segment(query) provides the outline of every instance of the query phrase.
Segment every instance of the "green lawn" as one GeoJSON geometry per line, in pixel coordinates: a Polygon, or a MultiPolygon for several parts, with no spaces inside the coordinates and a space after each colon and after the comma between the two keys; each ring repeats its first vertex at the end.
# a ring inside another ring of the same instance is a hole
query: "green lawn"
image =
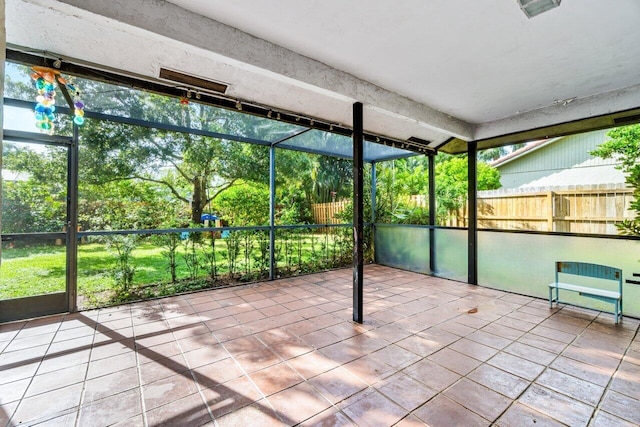
{"type": "MultiPolygon", "coordinates": [[[[39,246],[34,247],[15,249],[3,249],[0,271],[0,299],[14,298],[63,291],[65,290],[66,254],[65,248],[60,246],[39,246]]],[[[78,286],[80,295],[103,291],[113,288],[115,282],[111,271],[115,264],[115,256],[106,250],[104,244],[93,244],[79,245],[78,254],[78,286]]],[[[133,252],[133,262],[136,266],[135,284],[141,284],[152,283],[167,280],[166,264],[161,253],[163,249],[148,243],[143,243],[133,252]]]]}
{"type": "MultiPolygon", "coordinates": [[[[197,282],[199,287],[212,285],[210,278],[211,247],[207,243],[191,246],[185,241],[180,242],[176,250],[176,273],[178,285],[172,284],[168,260],[165,256],[167,249],[159,246],[148,238],[137,243],[131,254],[131,265],[135,267],[131,298],[141,295],[141,289],[148,296],[171,293],[191,289],[189,282],[197,282]],[[197,270],[188,267],[189,253],[197,255],[199,266],[197,270]]],[[[23,248],[3,248],[0,270],[0,300],[64,291],[66,266],[65,248],[61,246],[46,245],[23,248]]],[[[350,249],[344,247],[333,235],[289,233],[281,233],[276,248],[276,255],[280,275],[291,275],[334,267],[344,263],[345,255],[351,255],[350,249]]],[[[117,254],[103,243],[83,243],[78,247],[78,292],[83,308],[114,302],[114,289],[118,289],[114,274],[117,264],[117,254]]],[[[217,238],[215,248],[216,269],[217,277],[227,283],[232,279],[238,281],[254,280],[267,274],[267,265],[264,256],[265,246],[261,252],[257,238],[241,238],[237,240],[237,256],[235,260],[233,277],[229,278],[229,241],[217,238]]],[[[121,300],[130,297],[121,293],[117,298],[121,300]]]]}
{"type": "Polygon", "coordinates": [[[66,266],[65,255],[65,248],[61,246],[38,246],[27,248],[2,248],[2,263],[0,267],[0,299],[5,299],[64,291],[66,266]]]}

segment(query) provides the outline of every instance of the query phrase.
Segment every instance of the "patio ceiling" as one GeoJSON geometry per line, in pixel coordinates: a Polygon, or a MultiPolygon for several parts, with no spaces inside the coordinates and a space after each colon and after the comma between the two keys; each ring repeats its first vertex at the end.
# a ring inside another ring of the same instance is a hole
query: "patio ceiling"
{"type": "Polygon", "coordinates": [[[636,0],[618,0],[613,4],[596,0],[565,0],[559,7],[529,20],[514,0],[494,0],[431,2],[408,0],[402,2],[325,0],[301,2],[292,0],[231,2],[216,0],[126,1],[74,0],[6,0],[7,43],[83,60],[105,69],[123,70],[156,80],[162,67],[230,85],[225,96],[300,113],[337,125],[351,126],[351,104],[357,100],[365,104],[365,131],[397,139],[420,138],[430,147],[449,152],[466,151],[466,141],[480,141],[480,148],[637,121],[640,104],[640,33],[637,29],[640,5],[636,0]]]}

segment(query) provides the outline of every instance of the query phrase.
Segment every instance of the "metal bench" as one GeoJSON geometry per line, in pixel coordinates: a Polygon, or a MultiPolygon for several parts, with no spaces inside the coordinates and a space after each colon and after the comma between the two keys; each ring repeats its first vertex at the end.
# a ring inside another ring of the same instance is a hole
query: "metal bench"
{"type": "Polygon", "coordinates": [[[563,303],[559,298],[559,290],[577,292],[579,295],[603,301],[612,303],[614,307],[615,322],[617,325],[622,316],[622,270],[617,268],[596,264],[577,262],[564,262],[556,262],[555,282],[548,285],[549,289],[549,301],[550,307],[553,307],[553,302],[559,303],[563,303]],[[559,274],[589,277],[606,280],[610,280],[618,282],[618,292],[568,283],[560,282],[559,278],[559,274]]]}

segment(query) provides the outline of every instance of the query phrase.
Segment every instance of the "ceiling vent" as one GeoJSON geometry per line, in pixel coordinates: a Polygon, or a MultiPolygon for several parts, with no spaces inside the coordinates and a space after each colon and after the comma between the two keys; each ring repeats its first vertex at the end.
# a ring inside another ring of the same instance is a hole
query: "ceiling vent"
{"type": "Polygon", "coordinates": [[[614,124],[619,125],[629,124],[636,123],[640,122],[640,114],[638,115],[634,115],[623,117],[619,117],[614,119],[614,124]]]}
{"type": "Polygon", "coordinates": [[[228,87],[228,85],[185,74],[175,71],[163,68],[161,68],[159,76],[160,78],[183,84],[189,88],[197,88],[212,92],[220,93],[224,94],[228,87]]]}
{"type": "Polygon", "coordinates": [[[411,137],[407,140],[411,142],[412,142],[428,147],[431,142],[426,140],[415,137],[411,137]]]}

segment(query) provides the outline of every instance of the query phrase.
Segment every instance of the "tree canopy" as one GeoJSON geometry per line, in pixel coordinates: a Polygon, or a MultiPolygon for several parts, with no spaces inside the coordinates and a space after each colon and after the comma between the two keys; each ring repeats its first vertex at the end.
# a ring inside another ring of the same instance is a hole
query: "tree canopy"
{"type": "MultiPolygon", "coordinates": [[[[266,147],[182,132],[175,132],[103,120],[87,119],[80,132],[80,186],[81,198],[92,198],[90,193],[98,186],[106,186],[116,181],[132,180],[149,182],[164,187],[175,201],[190,206],[190,220],[195,223],[200,222],[200,216],[215,197],[240,179],[249,182],[268,182],[268,151],[266,147]]],[[[83,97],[90,110],[120,116],[192,129],[223,133],[269,141],[288,135],[290,127],[276,121],[256,118],[245,114],[192,102],[186,102],[173,98],[90,80],[76,79],[76,86],[82,89],[83,97]]],[[[27,82],[29,70],[26,66],[17,68],[26,79],[7,79],[7,96],[22,99],[33,99],[33,91],[27,82]]],[[[58,133],[70,134],[70,121],[58,120],[58,133]]]]}
{"type": "MultiPolygon", "coordinates": [[[[263,224],[268,201],[257,203],[257,196],[265,196],[269,175],[269,150],[267,146],[240,142],[183,131],[173,131],[152,127],[153,123],[267,141],[278,141],[296,131],[295,126],[230,110],[90,80],[78,79],[73,83],[81,90],[88,110],[148,122],[151,126],[142,126],[107,120],[87,119],[80,131],[79,210],[81,222],[91,229],[114,228],[152,228],[166,224],[185,226],[190,222],[199,223],[204,212],[223,214],[245,225],[263,224]],[[241,187],[224,195],[236,184],[241,187]],[[240,209],[254,214],[239,214],[240,209]]],[[[353,166],[350,160],[278,148],[276,162],[277,220],[281,223],[302,223],[311,221],[310,204],[349,199],[352,193],[353,166]]],[[[416,215],[410,221],[424,222],[428,211],[423,207],[415,209],[407,204],[409,196],[428,194],[427,157],[418,156],[380,164],[378,175],[378,218],[406,219],[408,209],[416,215]]],[[[438,155],[436,174],[438,217],[442,218],[465,204],[467,191],[466,158],[438,155]]],[[[27,172],[31,183],[65,183],[66,162],[64,156],[53,159],[28,150],[11,152],[11,146],[6,146],[5,167],[27,172]]],[[[331,149],[345,138],[313,130],[297,137],[297,142],[302,146],[331,149]]],[[[7,97],[33,100],[34,90],[29,86],[28,67],[19,67],[25,79],[7,79],[7,97]]],[[[478,168],[478,189],[493,189],[499,186],[498,171],[481,162],[478,168]]],[[[59,117],[56,124],[58,133],[71,135],[71,121],[59,117]]],[[[24,184],[13,184],[14,196],[30,201],[24,184]]],[[[41,194],[58,194],[53,187],[40,186],[41,194]]]]}
{"type": "Polygon", "coordinates": [[[515,144],[488,149],[478,151],[478,160],[482,162],[491,162],[497,159],[513,152],[525,146],[525,143],[519,143],[515,144]]]}
{"type": "MultiPolygon", "coordinates": [[[[378,195],[377,208],[379,220],[387,220],[396,222],[425,223],[428,218],[427,200],[428,188],[428,159],[422,155],[380,164],[378,171],[378,195]],[[421,201],[410,202],[410,196],[421,196],[421,201]]],[[[467,156],[450,156],[440,153],[436,158],[435,181],[436,202],[437,210],[436,214],[438,223],[442,224],[449,215],[463,206],[467,202],[468,188],[467,156]]],[[[483,162],[478,162],[477,173],[478,190],[492,190],[500,187],[500,175],[498,170],[483,162]]]]}

